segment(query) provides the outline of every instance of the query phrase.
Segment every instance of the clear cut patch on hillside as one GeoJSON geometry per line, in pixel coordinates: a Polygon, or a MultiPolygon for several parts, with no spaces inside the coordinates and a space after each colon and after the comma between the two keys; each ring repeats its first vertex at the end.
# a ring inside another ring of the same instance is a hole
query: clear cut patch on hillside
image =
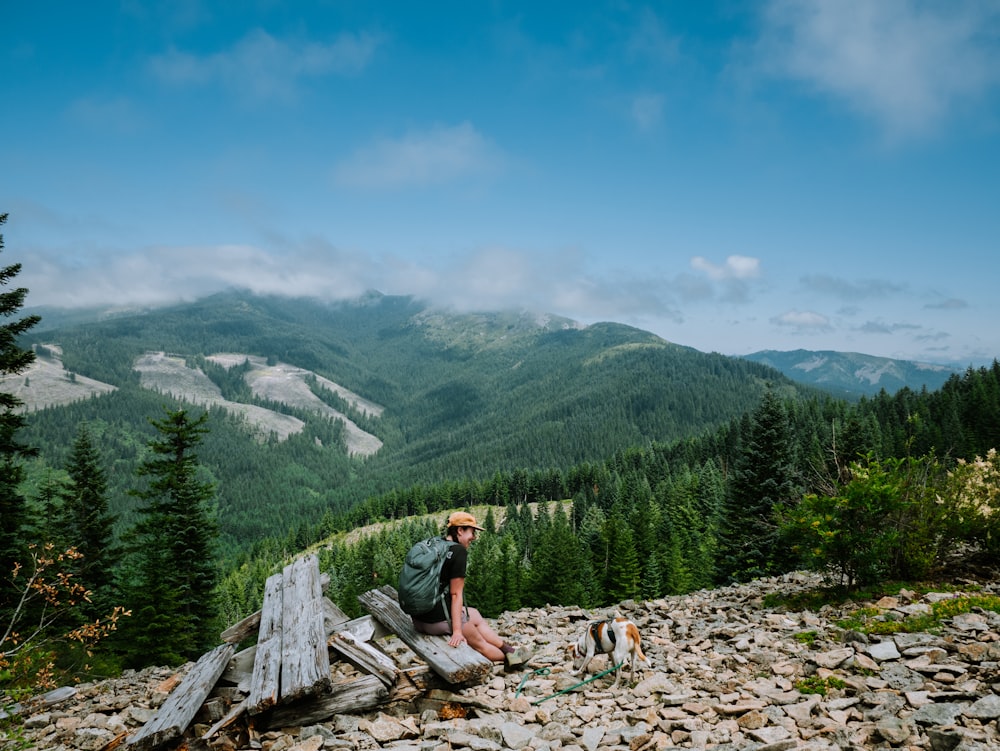
{"type": "MultiPolygon", "coordinates": [[[[244,378],[256,396],[343,422],[348,453],[367,457],[377,452],[382,447],[382,441],[359,427],[345,415],[326,404],[311,391],[306,379],[313,378],[322,386],[337,394],[360,412],[377,417],[382,414],[383,408],[310,371],[283,363],[269,366],[263,358],[233,353],[210,355],[208,360],[229,368],[249,361],[251,368],[244,378]]],[[[297,418],[261,407],[225,399],[218,388],[200,369],[188,367],[184,358],[160,352],[150,352],[137,359],[134,367],[140,374],[141,384],[146,388],[170,394],[177,398],[204,406],[217,406],[239,415],[263,438],[273,432],[281,441],[303,429],[304,423],[297,418]]]]}
{"type": "Polygon", "coordinates": [[[65,370],[62,360],[62,349],[56,344],[48,344],[41,347],[35,347],[36,359],[24,372],[14,375],[0,376],[0,390],[15,396],[23,403],[23,410],[28,412],[40,410],[50,406],[60,406],[115,391],[117,387],[65,370]]]}

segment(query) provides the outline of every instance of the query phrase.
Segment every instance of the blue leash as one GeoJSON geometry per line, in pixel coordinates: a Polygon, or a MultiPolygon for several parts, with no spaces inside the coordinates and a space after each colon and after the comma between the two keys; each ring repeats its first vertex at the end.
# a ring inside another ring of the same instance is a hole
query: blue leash
{"type": "MultiPolygon", "coordinates": [[[[537,700],[531,702],[532,705],[537,705],[544,701],[569,692],[608,674],[624,666],[624,661],[617,665],[595,675],[588,679],[555,693],[537,700]]],[[[515,694],[515,699],[519,696],[524,685],[533,675],[547,675],[551,672],[549,668],[539,668],[532,671],[525,675],[521,681],[515,694]]]]}

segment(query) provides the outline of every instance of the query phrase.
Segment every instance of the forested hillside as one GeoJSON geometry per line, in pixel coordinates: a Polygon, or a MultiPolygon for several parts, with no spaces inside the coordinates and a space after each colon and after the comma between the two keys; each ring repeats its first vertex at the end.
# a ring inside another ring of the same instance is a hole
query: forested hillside
{"type": "Polygon", "coordinates": [[[33,333],[30,344],[60,346],[66,371],[115,386],[114,393],[32,413],[25,438],[41,452],[29,468],[28,496],[39,497],[65,464],[73,434],[87,424],[96,449],[108,466],[110,506],[122,526],[132,522],[134,471],[153,432],[148,420],[161,417],[163,407],[194,406],[142,386],[134,365],[146,352],[166,352],[203,371],[226,398],[265,407],[303,420],[305,429],[285,440],[256,441],[232,413],[213,406],[199,457],[217,486],[222,548],[227,558],[237,555],[258,539],[279,537],[327,517],[340,516],[365,499],[403,487],[462,478],[487,478],[497,472],[564,470],[581,462],[600,461],[621,447],[669,441],[709,432],[754,407],[768,387],[794,399],[807,392],[768,367],[675,345],[646,332],[613,323],[581,328],[567,320],[517,314],[451,315],[432,310],[409,298],[372,295],[353,303],[330,305],[309,301],[231,293],[163,310],[120,313],[112,318],[33,333]],[[240,368],[225,369],[209,360],[216,353],[238,353],[306,369],[384,407],[379,418],[357,412],[326,391],[323,397],[384,443],[368,458],[349,457],[344,449],[343,424],[250,394],[240,368]]]}
{"type": "Polygon", "coordinates": [[[467,596],[487,613],[548,604],[603,606],[631,598],[648,599],[815,564],[821,572],[842,574],[842,584],[859,585],[893,577],[918,581],[954,564],[955,550],[972,548],[993,561],[1000,552],[1000,463],[994,450],[1000,440],[1000,363],[952,377],[938,393],[902,391],[851,404],[831,399],[784,400],[769,391],[752,412],[703,437],[622,448],[601,461],[578,464],[563,472],[502,471],[482,482],[468,479],[402,489],[370,499],[353,510],[291,538],[259,546],[250,560],[225,578],[223,606],[229,621],[258,607],[263,580],[291,553],[317,543],[322,567],[331,573],[331,594],[347,612],[358,612],[357,594],[381,582],[395,582],[407,548],[418,539],[438,531],[448,510],[473,507],[489,528],[472,547],[467,596]],[[360,537],[348,531],[388,519],[360,537]]]}
{"type": "MultiPolygon", "coordinates": [[[[53,566],[66,572],[62,582],[91,581],[83,590],[67,587],[59,616],[38,632],[91,623],[109,669],[194,657],[215,639],[219,629],[259,607],[265,579],[291,557],[314,545],[330,581],[330,594],[347,612],[358,612],[357,593],[397,578],[403,556],[413,540],[439,531],[444,512],[474,506],[488,529],[471,550],[468,597],[488,615],[528,605],[565,604],[589,607],[655,597],[807,567],[827,574],[848,591],[888,579],[916,581],[952,566],[955,551],[996,559],[1000,545],[1000,364],[954,376],[937,392],[902,390],[851,403],[797,387],[767,367],[681,348],[633,328],[606,324],[584,328],[521,316],[455,316],[433,313],[410,300],[378,297],[340,306],[226,295],[191,306],[45,333],[33,343],[59,345],[68,371],[111,384],[114,391],[69,405],[6,417],[26,441],[18,459],[18,543],[8,546],[38,574],[53,566]],[[221,406],[202,411],[152,388],[131,366],[150,350],[171,353],[178,373],[230,402],[288,411],[304,428],[283,436],[261,436],[221,406]],[[374,454],[349,455],[341,423],[286,402],[267,398],[249,385],[250,355],[286,374],[307,368],[309,388],[384,441],[374,454]]],[[[31,660],[74,674],[86,673],[80,648],[66,635],[66,650],[29,652],[14,663],[28,682],[38,674],[31,660]]],[[[10,358],[31,359],[8,337],[10,358]]],[[[29,611],[7,611],[16,624],[29,611]]]]}

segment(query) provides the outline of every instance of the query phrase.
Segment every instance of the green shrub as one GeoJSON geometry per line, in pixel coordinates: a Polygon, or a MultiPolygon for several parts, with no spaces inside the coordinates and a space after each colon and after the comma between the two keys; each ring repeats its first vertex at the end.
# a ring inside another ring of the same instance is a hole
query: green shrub
{"type": "Polygon", "coordinates": [[[808,494],[781,518],[782,535],[805,567],[829,575],[837,585],[852,591],[889,580],[919,580],[927,578],[942,559],[942,552],[953,548],[958,541],[979,538],[986,541],[994,539],[981,530],[990,528],[993,518],[1000,515],[996,495],[982,479],[995,469],[993,464],[960,465],[961,470],[948,474],[932,455],[916,458],[876,460],[870,457],[851,466],[851,479],[830,495],[808,494]]]}
{"type": "Polygon", "coordinates": [[[817,631],[806,631],[794,634],[794,638],[800,643],[811,646],[815,643],[817,636],[817,631]]]}
{"type": "Polygon", "coordinates": [[[831,690],[838,690],[846,687],[845,681],[832,676],[821,678],[818,676],[814,675],[802,679],[796,682],[794,686],[800,693],[807,694],[817,694],[825,696],[831,690]]]}

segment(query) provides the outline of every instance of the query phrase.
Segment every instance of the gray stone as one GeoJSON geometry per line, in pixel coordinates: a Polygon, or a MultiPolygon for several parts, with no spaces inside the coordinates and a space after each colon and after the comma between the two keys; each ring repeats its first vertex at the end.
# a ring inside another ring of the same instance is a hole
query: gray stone
{"type": "Polygon", "coordinates": [[[854,655],[854,649],[849,647],[846,647],[815,654],[811,656],[812,661],[821,667],[832,669],[836,668],[854,655]]]}
{"type": "Polygon", "coordinates": [[[956,703],[934,703],[922,707],[916,710],[912,716],[913,721],[923,725],[934,726],[941,726],[954,724],[956,718],[962,714],[968,705],[956,703]]]}
{"type": "Polygon", "coordinates": [[[768,726],[760,728],[748,730],[747,735],[762,743],[767,744],[779,743],[790,738],[791,734],[789,730],[782,726],[768,726]]]}
{"type": "Polygon", "coordinates": [[[604,729],[600,727],[586,727],[578,740],[585,751],[596,751],[605,735],[604,729]]]}
{"type": "Polygon", "coordinates": [[[899,660],[901,655],[894,641],[883,641],[878,643],[868,645],[867,649],[868,655],[878,662],[883,662],[891,660],[899,660]]]}
{"type": "Polygon", "coordinates": [[[952,751],[957,748],[963,739],[962,735],[957,729],[943,729],[931,728],[928,732],[928,736],[932,751],[952,751]]]}
{"type": "Polygon", "coordinates": [[[925,680],[918,672],[914,671],[899,663],[892,663],[885,666],[881,672],[880,677],[885,680],[888,687],[898,691],[916,691],[924,688],[925,680]]]}
{"type": "Polygon", "coordinates": [[[504,746],[515,751],[528,747],[532,739],[536,734],[540,728],[536,726],[532,727],[521,725],[515,722],[504,722],[501,727],[504,746]]]}
{"type": "Polygon", "coordinates": [[[901,744],[907,740],[913,732],[913,725],[895,716],[885,718],[876,723],[876,730],[882,738],[891,743],[897,745],[901,744]]]}
{"type": "Polygon", "coordinates": [[[965,716],[987,721],[1000,718],[1000,697],[995,694],[990,694],[979,699],[972,704],[969,708],[964,711],[965,716]]]}

